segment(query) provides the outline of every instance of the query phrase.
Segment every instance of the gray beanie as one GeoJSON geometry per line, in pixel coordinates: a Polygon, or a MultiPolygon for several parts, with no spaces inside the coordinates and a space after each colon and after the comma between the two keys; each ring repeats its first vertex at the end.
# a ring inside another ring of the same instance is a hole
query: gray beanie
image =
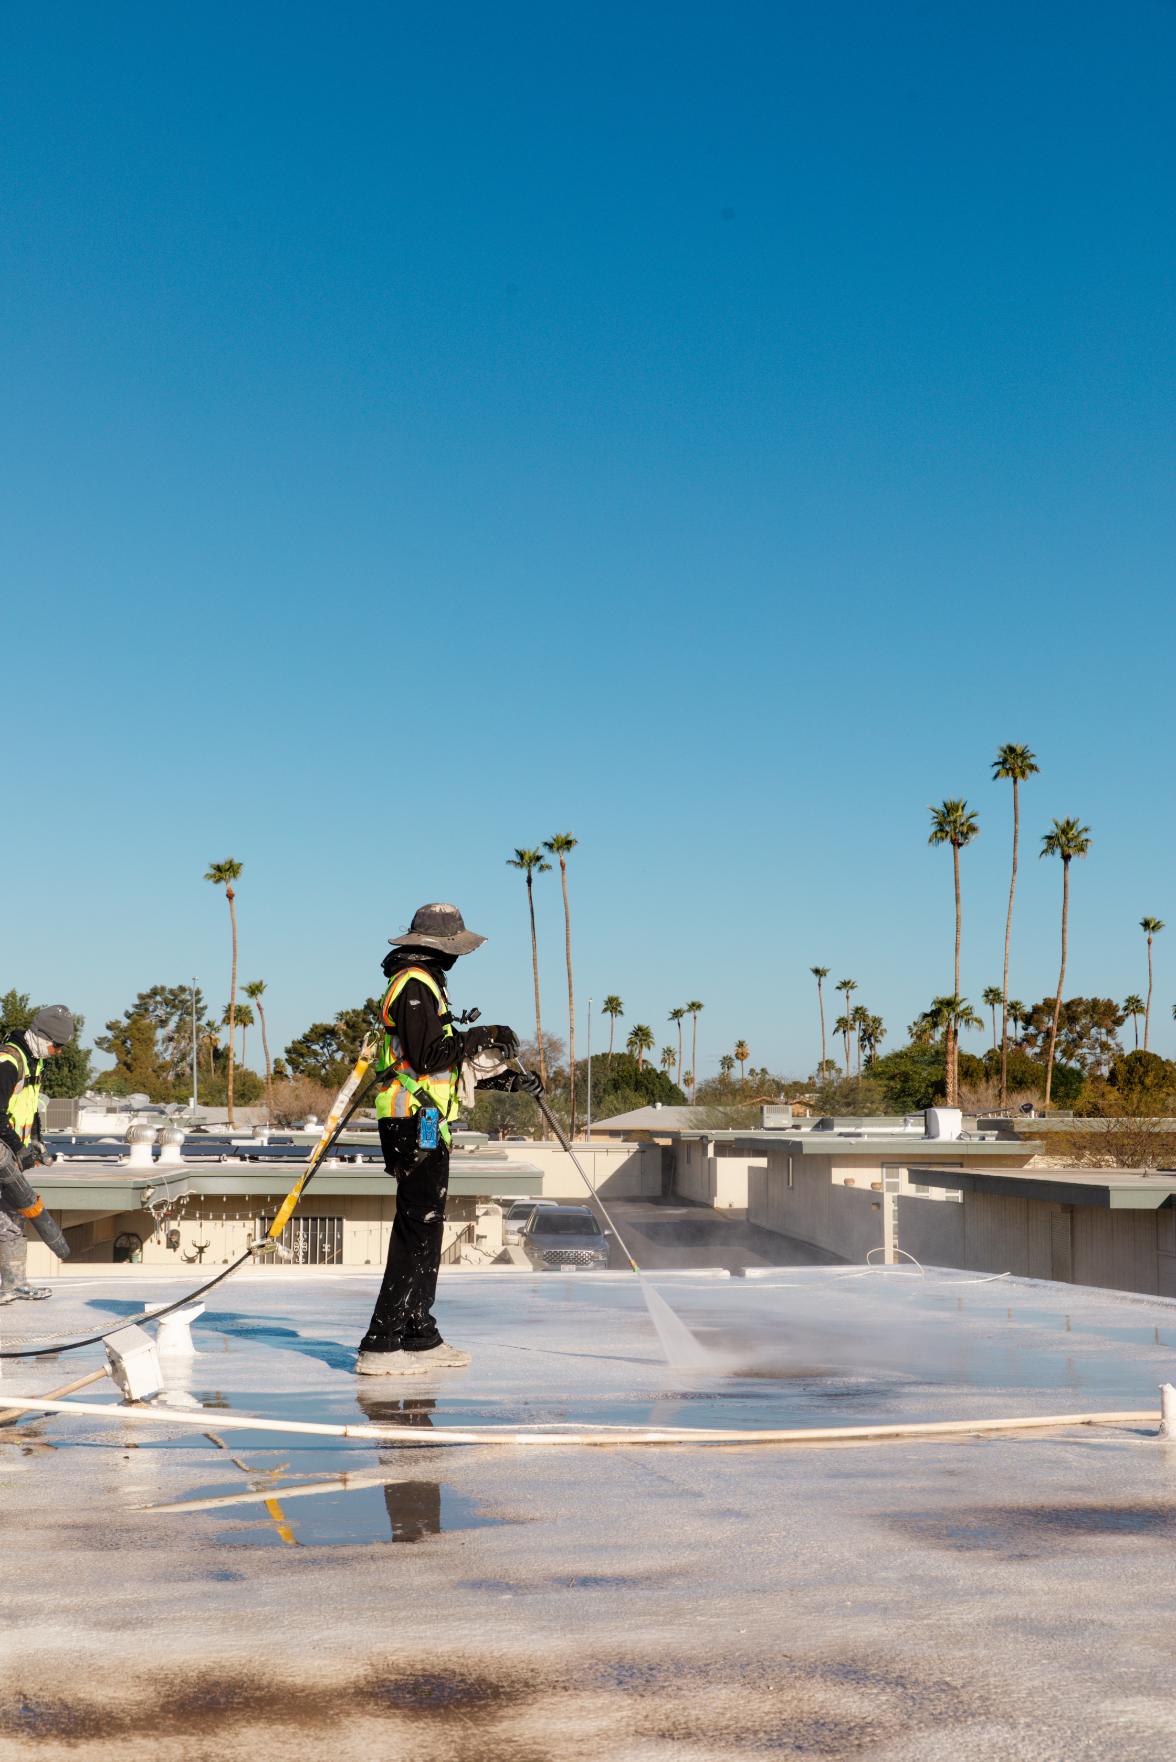
{"type": "Polygon", "coordinates": [[[30,1024],[30,1030],[59,1046],[63,1046],[72,1041],[75,1031],[75,1022],[72,1014],[66,1006],[59,1004],[41,1007],[30,1024]]]}

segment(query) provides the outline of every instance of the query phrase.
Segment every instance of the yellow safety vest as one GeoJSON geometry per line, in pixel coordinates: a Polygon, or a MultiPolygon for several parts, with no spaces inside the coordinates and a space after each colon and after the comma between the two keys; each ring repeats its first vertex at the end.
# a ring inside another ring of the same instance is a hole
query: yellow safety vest
{"type": "Polygon", "coordinates": [[[445,1036],[453,1040],[454,1032],[447,998],[431,974],[423,968],[409,967],[397,973],[390,983],[382,1004],[381,1017],[386,1029],[377,1062],[377,1071],[382,1078],[376,1100],[376,1119],[411,1118],[425,1105],[434,1105],[440,1114],[439,1133],[446,1146],[452,1141],[448,1123],[457,1111],[459,1103],[459,1065],[457,1061],[448,1069],[424,1075],[418,1074],[405,1056],[393,1024],[392,1008],[409,980],[414,979],[425,985],[436,998],[445,1036]]]}
{"type": "Polygon", "coordinates": [[[23,1050],[13,1042],[0,1046],[0,1060],[13,1064],[17,1068],[18,1078],[16,1087],[8,1102],[7,1121],[25,1145],[29,1143],[40,1103],[43,1060],[36,1060],[33,1070],[23,1050]]]}

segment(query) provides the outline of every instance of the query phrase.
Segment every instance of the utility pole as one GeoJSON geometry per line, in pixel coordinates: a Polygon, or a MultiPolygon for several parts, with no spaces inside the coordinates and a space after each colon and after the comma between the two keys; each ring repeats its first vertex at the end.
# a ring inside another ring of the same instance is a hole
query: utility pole
{"type": "Polygon", "coordinates": [[[590,1139],[592,1122],[592,1057],[591,1046],[592,1024],[592,999],[589,995],[587,1011],[587,1112],[585,1133],[590,1139]]]}

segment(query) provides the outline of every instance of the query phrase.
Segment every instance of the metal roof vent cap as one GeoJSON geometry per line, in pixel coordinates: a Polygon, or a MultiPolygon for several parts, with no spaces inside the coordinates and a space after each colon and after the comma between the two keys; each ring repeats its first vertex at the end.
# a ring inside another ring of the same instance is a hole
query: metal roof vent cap
{"type": "Polygon", "coordinates": [[[127,1160],[129,1167],[151,1167],[154,1163],[153,1151],[156,1133],[155,1125],[147,1121],[133,1121],[127,1129],[126,1138],[129,1148],[127,1160]]]}

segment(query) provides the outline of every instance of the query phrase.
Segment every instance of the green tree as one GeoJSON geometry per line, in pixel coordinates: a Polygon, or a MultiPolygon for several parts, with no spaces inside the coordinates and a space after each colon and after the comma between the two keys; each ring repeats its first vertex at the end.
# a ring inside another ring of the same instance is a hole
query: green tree
{"type": "Polygon", "coordinates": [[[544,849],[559,860],[565,925],[565,943],[569,1008],[569,1040],[568,1045],[569,1071],[572,1075],[570,1105],[570,1122],[569,1137],[574,1140],[576,1133],[577,1107],[575,1076],[575,1044],[574,997],[570,911],[567,876],[567,857],[579,841],[570,833],[561,833],[544,842],[544,849]]]}
{"type": "Polygon", "coordinates": [[[843,993],[845,1001],[845,1013],[838,1019],[840,1026],[835,1023],[834,1032],[841,1032],[843,1037],[845,1069],[846,1081],[850,1076],[850,1035],[852,1030],[851,993],[858,988],[858,982],[850,977],[837,982],[835,989],[843,993]]]}
{"type": "Polygon", "coordinates": [[[989,1007],[992,1015],[992,1029],[994,1049],[999,1050],[1000,1043],[997,1036],[995,1011],[998,1006],[1002,1008],[1002,1023],[1006,1021],[1007,1011],[1004,987],[988,986],[983,990],[982,999],[985,1006],[989,1007]]]}
{"type": "Polygon", "coordinates": [[[96,1037],[97,1048],[115,1059],[114,1069],[100,1074],[96,1086],[100,1091],[122,1095],[142,1093],[155,1101],[170,1099],[173,1093],[173,1082],[167,1067],[159,1055],[156,1024],[148,1014],[127,1012],[124,1017],[107,1021],[105,1035],[96,1037]]]}
{"type": "MultiPolygon", "coordinates": [[[[1011,875],[1005,935],[1002,987],[1001,1070],[999,1101],[1003,1108],[1007,1100],[1008,979],[1012,924],[1018,862],[1019,832],[1019,785],[1039,771],[1036,756],[1026,744],[1007,743],[999,746],[992,768],[994,780],[1009,780],[1013,787],[1013,833],[1011,875]]],[[[960,989],[957,972],[956,990],[960,989]]]]}
{"type": "Polygon", "coordinates": [[[692,1066],[690,1076],[691,1100],[692,1104],[696,1100],[697,1088],[696,1076],[697,1070],[697,1020],[704,1007],[703,1001],[693,1000],[685,1006],[687,1013],[692,1018],[692,1066]]]}
{"type": "Polygon", "coordinates": [[[235,1125],[234,1106],[234,1039],[236,1008],[238,951],[238,937],[235,910],[235,891],[232,883],[241,876],[243,864],[232,859],[210,864],[204,876],[205,880],[215,885],[224,887],[230,913],[232,954],[231,963],[227,1081],[227,1112],[229,1126],[235,1125]]]}
{"type": "Polygon", "coordinates": [[[624,1016],[624,1008],[622,999],[617,994],[608,994],[605,998],[602,1005],[602,1012],[610,1018],[610,1033],[607,1069],[611,1071],[616,1020],[624,1016]]]}
{"type": "Polygon", "coordinates": [[[662,1048],[660,1056],[660,1064],[667,1075],[675,1068],[678,1058],[677,1049],[672,1045],[667,1045],[662,1048]]]}
{"type": "Polygon", "coordinates": [[[823,1069],[826,1063],[826,1034],[823,1001],[823,980],[828,976],[830,969],[825,966],[815,966],[810,966],[810,972],[817,982],[821,1045],[820,1068],[823,1069]]]}
{"type": "Polygon", "coordinates": [[[851,1025],[854,1031],[856,1052],[855,1059],[855,1069],[857,1077],[861,1078],[861,1072],[863,1049],[863,1029],[869,1022],[870,1016],[864,1005],[858,1003],[851,1012],[851,1025]]]}
{"type": "Polygon", "coordinates": [[[867,1014],[863,1023],[859,1030],[859,1042],[866,1050],[866,1058],[867,1068],[872,1068],[877,1058],[877,1048],[886,1035],[883,1019],[875,1014],[867,1014]]]}
{"type": "Polygon", "coordinates": [[[533,874],[550,872],[551,865],[545,860],[541,849],[516,848],[514,857],[507,860],[507,865],[525,874],[532,946],[537,1049],[540,1078],[547,1088],[547,1070],[541,1019],[539,974],[537,950],[537,936],[533,894],[533,874]]]}
{"type": "MultiPolygon", "coordinates": [[[[952,848],[955,910],[954,972],[953,996],[960,996],[960,956],[962,929],[962,909],[959,859],[960,851],[979,834],[978,815],[969,810],[965,799],[945,799],[938,807],[930,806],[931,826],[928,842],[931,846],[947,844],[952,848]]],[[[954,1016],[949,1022],[946,1048],[947,1062],[947,1105],[958,1105],[958,1037],[954,1016]]]]}
{"type": "Polygon", "coordinates": [[[1139,1017],[1145,1013],[1145,1004],[1143,999],[1136,994],[1130,994],[1124,1001],[1122,1006],[1124,1015],[1132,1020],[1135,1044],[1135,1050],[1139,1051],[1139,1017]]]}
{"type": "Polygon", "coordinates": [[[1145,916],[1140,921],[1140,928],[1145,931],[1147,946],[1148,981],[1145,1009],[1143,1050],[1147,1051],[1149,1047],[1150,1012],[1153,988],[1153,938],[1165,928],[1164,922],[1153,916],[1145,916]]]}
{"type": "Polygon", "coordinates": [[[735,1059],[739,1062],[741,1086],[745,1079],[745,1065],[750,1055],[747,1043],[744,1039],[740,1038],[733,1049],[735,1059]]]}
{"type": "Polygon", "coordinates": [[[724,1082],[729,1082],[732,1073],[736,1062],[733,1056],[729,1054],[723,1054],[719,1060],[720,1079],[724,1082]]]}
{"type": "Polygon", "coordinates": [[[380,1020],[381,999],[369,996],[360,1007],[341,1010],[331,1022],[314,1023],[285,1049],[285,1060],[292,1076],[310,1078],[333,1090],[338,1089],[356,1062],[364,1040],[380,1020]]]}
{"type": "Polygon", "coordinates": [[[669,1012],[668,1020],[676,1026],[678,1041],[677,1076],[678,1087],[681,1087],[682,1079],[683,1049],[683,1022],[687,1013],[685,1007],[675,1007],[669,1012]]]}
{"type": "Polygon", "coordinates": [[[1007,1005],[1007,1014],[1009,1019],[1013,1021],[1014,1025],[1018,1032],[1018,1045],[1021,1026],[1025,1017],[1025,1006],[1020,1000],[1010,999],[1007,1005]]]}
{"type": "MultiPolygon", "coordinates": [[[[241,1032],[241,1048],[239,1064],[242,1069],[246,1064],[246,1036],[248,1027],[256,1024],[251,1005],[246,1002],[238,1002],[235,1009],[236,1027],[241,1032]]],[[[225,1004],[221,1018],[221,1027],[230,1027],[230,1006],[225,1004]]]]}
{"type": "Polygon", "coordinates": [[[1061,928],[1061,958],[1056,996],[1046,1061],[1045,1106],[1050,1106],[1053,1068],[1067,957],[1070,864],[1076,858],[1085,858],[1092,843],[1091,831],[1073,818],[1055,819],[1049,832],[1043,836],[1039,857],[1057,856],[1063,864],[1063,890],[1061,928]]]}
{"type": "Polygon", "coordinates": [[[653,1049],[655,1039],[650,1026],[638,1023],[631,1031],[627,1040],[627,1049],[630,1054],[636,1056],[638,1070],[643,1068],[645,1054],[653,1049]]]}
{"type": "Polygon", "coordinates": [[[245,994],[256,1004],[260,1022],[265,1066],[265,1089],[267,1113],[272,1123],[273,1113],[273,1096],[272,1091],[273,1073],[268,1041],[266,1018],[262,998],[266,989],[265,981],[256,980],[244,986],[245,994]]]}

